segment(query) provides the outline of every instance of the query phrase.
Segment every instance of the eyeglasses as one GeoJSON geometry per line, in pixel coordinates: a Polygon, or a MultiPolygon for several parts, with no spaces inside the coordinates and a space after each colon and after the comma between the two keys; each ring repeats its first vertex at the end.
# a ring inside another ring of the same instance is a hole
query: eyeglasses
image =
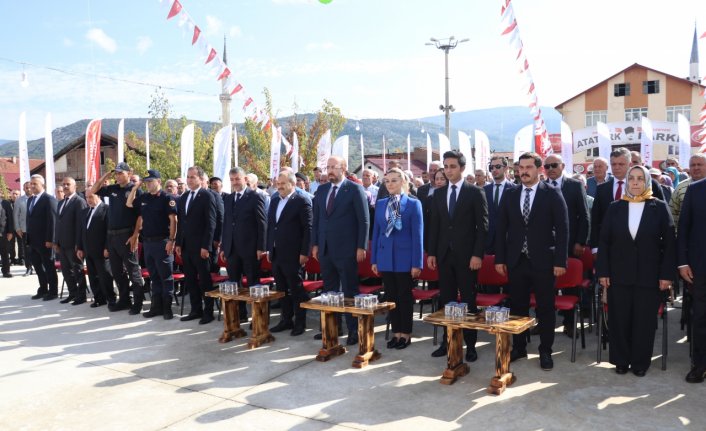
{"type": "Polygon", "coordinates": [[[548,164],[544,164],[544,168],[547,169],[555,169],[559,167],[560,165],[560,163],[546,163],[548,164]]]}
{"type": "Polygon", "coordinates": [[[337,166],[327,166],[327,170],[334,170],[339,169],[342,167],[339,165],[335,165],[337,166]]]}
{"type": "Polygon", "coordinates": [[[489,170],[497,169],[501,169],[506,166],[505,165],[499,164],[492,165],[492,164],[488,166],[489,168],[489,170]]]}

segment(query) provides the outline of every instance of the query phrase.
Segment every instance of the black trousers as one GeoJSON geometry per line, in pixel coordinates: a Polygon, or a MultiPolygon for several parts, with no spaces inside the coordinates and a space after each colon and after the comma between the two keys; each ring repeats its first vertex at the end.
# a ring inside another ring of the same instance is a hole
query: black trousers
{"type": "MultiPolygon", "coordinates": [[[[240,256],[236,253],[226,257],[226,270],[230,281],[239,283],[237,285],[242,287],[243,276],[247,277],[248,285],[252,285],[259,284],[260,276],[260,264],[257,258],[256,250],[253,250],[252,254],[253,255],[245,258],[240,256]]],[[[246,303],[240,300],[239,305],[239,313],[241,318],[247,317],[247,310],[246,303]]]]}
{"type": "Polygon", "coordinates": [[[88,279],[96,302],[103,303],[107,302],[111,304],[116,302],[116,294],[113,285],[113,278],[111,274],[108,260],[104,258],[102,252],[100,255],[94,256],[86,253],[85,258],[88,275],[88,279]]]}
{"type": "Polygon", "coordinates": [[[62,274],[67,286],[70,297],[85,299],[87,286],[83,271],[82,263],[77,257],[73,248],[68,248],[60,247],[59,252],[59,259],[61,263],[61,268],[62,274]]]}
{"type": "Polygon", "coordinates": [[[129,290],[131,282],[132,284],[134,301],[136,305],[141,305],[144,298],[143,285],[144,287],[144,281],[141,276],[141,271],[136,254],[130,250],[130,247],[126,243],[132,232],[117,234],[108,234],[108,242],[109,260],[112,274],[119,291],[119,302],[126,304],[130,302],[129,290]]]}
{"type": "Polygon", "coordinates": [[[657,286],[643,286],[611,284],[608,290],[609,361],[616,366],[631,366],[635,369],[642,370],[647,370],[650,366],[654,343],[660,292],[657,286]]]}
{"type": "MultiPolygon", "coordinates": [[[[323,290],[327,292],[332,291],[342,291],[345,297],[352,298],[359,293],[359,288],[358,265],[355,254],[349,257],[334,259],[329,255],[319,253],[319,259],[322,277],[324,284],[323,290]]],[[[358,334],[358,319],[349,313],[344,313],[347,328],[349,333],[354,334],[358,334]]]]}
{"type": "Polygon", "coordinates": [[[6,234],[0,234],[0,257],[2,264],[2,275],[10,274],[11,269],[11,265],[10,250],[11,242],[7,240],[6,234]]]}
{"type": "MultiPolygon", "coordinates": [[[[519,316],[529,316],[530,293],[534,293],[536,300],[536,314],[540,335],[539,353],[552,353],[556,316],[554,304],[555,296],[553,268],[535,268],[529,258],[522,256],[516,266],[508,269],[508,277],[510,286],[511,314],[519,316]]],[[[526,334],[513,335],[513,349],[520,351],[526,351],[526,334]]]]}
{"type": "Polygon", "coordinates": [[[47,248],[42,245],[41,247],[31,247],[31,260],[38,278],[39,286],[38,293],[57,295],[58,293],[58,279],[55,267],[51,248],[47,248]]]}
{"type": "Polygon", "coordinates": [[[214,289],[210,273],[210,258],[202,259],[200,253],[200,248],[193,250],[182,248],[182,258],[183,264],[185,285],[189,294],[191,309],[190,314],[200,315],[213,313],[214,303],[214,299],[210,297],[206,297],[205,293],[214,289]]]}
{"type": "MultiPolygon", "coordinates": [[[[470,269],[470,259],[466,259],[451,250],[449,250],[444,257],[438,260],[437,264],[439,272],[439,284],[440,292],[439,301],[441,310],[449,302],[456,301],[460,292],[461,301],[468,304],[469,311],[474,311],[476,308],[476,288],[477,272],[470,269]]],[[[468,347],[474,348],[477,338],[477,330],[472,330],[464,329],[463,332],[465,342],[468,347]]],[[[446,327],[444,327],[444,336],[443,340],[446,340],[446,327]]]]}
{"type": "Polygon", "coordinates": [[[382,272],[382,278],[385,291],[385,300],[396,304],[396,307],[390,311],[391,328],[393,333],[411,334],[413,325],[413,304],[414,300],[412,294],[413,280],[409,271],[407,272],[382,272]]]}
{"type": "Polygon", "coordinates": [[[167,239],[156,241],[143,241],[144,259],[150,275],[152,297],[161,297],[166,304],[171,304],[174,287],[173,270],[172,268],[174,256],[166,253],[167,239]]]}
{"type": "MultiPolygon", "coordinates": [[[[17,240],[18,246],[18,258],[24,260],[24,264],[27,270],[32,268],[31,255],[30,246],[26,242],[24,237],[17,240]]],[[[22,234],[25,235],[27,234],[22,234]]]]}
{"type": "Polygon", "coordinates": [[[693,301],[692,306],[693,348],[693,362],[695,366],[700,367],[706,366],[706,276],[694,277],[692,288],[693,301]]]}
{"type": "Polygon", "coordinates": [[[276,248],[272,252],[272,271],[278,291],[284,292],[285,296],[280,300],[282,313],[282,320],[286,322],[291,322],[293,318],[296,324],[303,327],[305,323],[306,313],[306,309],[301,308],[300,304],[309,300],[309,296],[303,288],[301,266],[298,261],[288,261],[278,258],[276,248]]]}

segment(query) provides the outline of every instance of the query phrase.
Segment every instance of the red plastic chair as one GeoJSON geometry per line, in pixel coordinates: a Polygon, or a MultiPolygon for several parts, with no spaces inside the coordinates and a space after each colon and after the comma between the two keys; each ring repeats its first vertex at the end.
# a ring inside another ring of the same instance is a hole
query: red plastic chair
{"type": "MultiPolygon", "coordinates": [[[[419,302],[419,317],[422,318],[423,310],[423,305],[426,301],[430,303],[432,313],[437,310],[437,300],[440,294],[440,289],[421,288],[413,288],[412,291],[413,299],[419,302]]],[[[422,282],[424,288],[428,282],[432,282],[438,281],[439,276],[438,272],[438,268],[433,270],[427,265],[427,254],[425,253],[423,257],[423,266],[420,274],[417,280],[422,282]]],[[[433,345],[437,345],[437,333],[438,327],[434,325],[433,345]]],[[[388,330],[389,328],[389,321],[388,323],[388,330]]]]}
{"type": "MultiPolygon", "coordinates": [[[[477,285],[482,286],[504,286],[508,284],[507,276],[504,276],[498,273],[495,269],[495,255],[484,255],[481,268],[478,272],[477,285]]],[[[485,293],[476,293],[476,306],[486,307],[498,305],[504,302],[509,296],[509,295],[502,293],[493,294],[485,293]]]]}
{"type": "Polygon", "coordinates": [[[315,275],[317,279],[315,280],[303,280],[303,287],[305,291],[309,293],[314,292],[320,292],[323,288],[323,282],[320,278],[321,271],[320,264],[318,260],[311,256],[310,256],[304,268],[307,275],[315,275]]]}
{"type": "MultiPolygon", "coordinates": [[[[366,253],[366,257],[364,261],[358,263],[358,274],[359,278],[379,278],[379,275],[375,274],[372,270],[371,258],[371,254],[369,251],[366,253]]],[[[383,289],[383,284],[377,285],[359,285],[359,292],[362,294],[379,294],[383,289]]]]}

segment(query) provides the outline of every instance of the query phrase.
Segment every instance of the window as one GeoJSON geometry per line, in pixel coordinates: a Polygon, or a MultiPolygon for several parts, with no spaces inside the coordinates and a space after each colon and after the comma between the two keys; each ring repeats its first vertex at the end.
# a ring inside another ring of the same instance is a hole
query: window
{"type": "Polygon", "coordinates": [[[647,117],[647,107],[643,108],[631,108],[625,109],[625,121],[641,121],[641,117],[647,117]]]}
{"type": "Polygon", "coordinates": [[[614,87],[614,95],[615,97],[628,96],[630,95],[630,84],[628,83],[623,83],[621,84],[615,84],[614,87]]]}
{"type": "Polygon", "coordinates": [[[643,94],[654,94],[659,93],[659,80],[654,80],[650,81],[643,81],[643,94]]]}
{"type": "Polygon", "coordinates": [[[100,165],[104,165],[105,163],[105,155],[103,151],[101,151],[100,154],[100,165]]]}
{"type": "Polygon", "coordinates": [[[586,111],[585,116],[585,127],[595,126],[599,121],[605,123],[607,122],[607,110],[598,110],[596,111],[586,111]]]}
{"type": "Polygon", "coordinates": [[[589,149],[586,152],[586,157],[589,158],[594,158],[599,156],[599,148],[597,147],[589,149]]]}
{"type": "Polygon", "coordinates": [[[691,112],[691,105],[678,105],[674,106],[667,106],[666,109],[667,118],[667,122],[678,122],[678,114],[681,114],[685,116],[687,120],[691,120],[690,116],[691,112]]]}
{"type": "Polygon", "coordinates": [[[679,155],[679,145],[669,145],[668,148],[668,155],[678,157],[679,155]]]}

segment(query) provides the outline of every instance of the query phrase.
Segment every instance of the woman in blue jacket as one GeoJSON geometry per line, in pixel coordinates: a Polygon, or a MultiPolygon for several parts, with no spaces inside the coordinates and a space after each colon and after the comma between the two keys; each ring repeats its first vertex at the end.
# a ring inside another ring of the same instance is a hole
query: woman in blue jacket
{"type": "Polygon", "coordinates": [[[413,318],[413,301],[412,291],[414,280],[419,276],[423,263],[423,248],[422,239],[423,231],[422,208],[420,201],[407,195],[407,178],[399,168],[392,168],[385,174],[385,185],[391,196],[377,201],[375,214],[371,247],[371,258],[372,268],[375,273],[381,273],[387,301],[395,302],[396,306],[390,313],[393,337],[387,344],[388,348],[404,349],[410,344],[413,318]]]}

